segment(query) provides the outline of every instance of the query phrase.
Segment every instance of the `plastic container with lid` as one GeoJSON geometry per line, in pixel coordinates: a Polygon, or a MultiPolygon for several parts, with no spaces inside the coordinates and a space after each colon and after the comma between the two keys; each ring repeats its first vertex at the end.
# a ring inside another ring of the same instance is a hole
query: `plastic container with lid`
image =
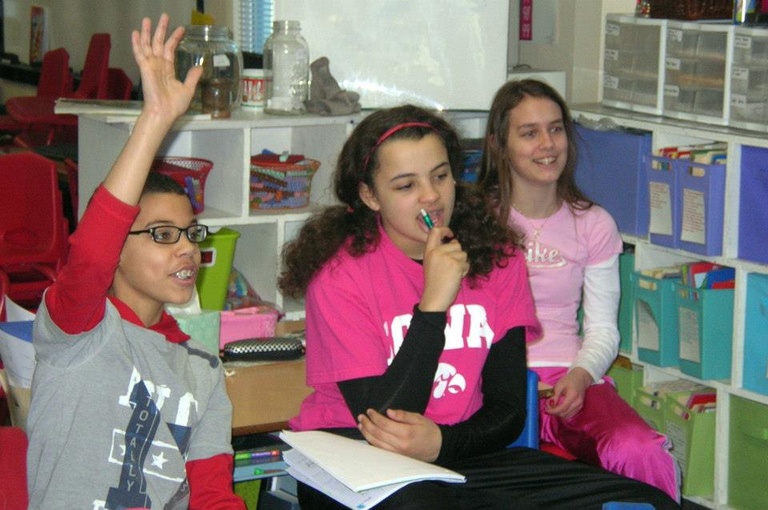
{"type": "Polygon", "coordinates": [[[279,20],[273,22],[273,32],[264,44],[263,58],[267,89],[265,113],[287,115],[294,115],[306,113],[305,104],[309,97],[309,50],[307,42],[301,34],[300,22],[293,20],[279,20]]]}
{"type": "Polygon", "coordinates": [[[253,109],[264,109],[266,102],[266,83],[264,69],[244,69],[242,73],[241,84],[241,103],[244,108],[253,109]]]}
{"type": "Polygon", "coordinates": [[[242,66],[242,54],[234,40],[230,29],[226,26],[210,25],[193,25],[185,27],[185,36],[176,48],[176,75],[181,81],[185,78],[189,69],[197,65],[203,66],[203,72],[190,106],[190,111],[196,112],[209,113],[215,118],[228,118],[232,110],[240,106],[240,77],[242,66]]]}

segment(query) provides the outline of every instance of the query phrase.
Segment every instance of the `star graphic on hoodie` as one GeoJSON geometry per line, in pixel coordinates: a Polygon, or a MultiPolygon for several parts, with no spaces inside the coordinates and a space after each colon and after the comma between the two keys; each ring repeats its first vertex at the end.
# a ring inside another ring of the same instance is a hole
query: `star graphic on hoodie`
{"type": "Polygon", "coordinates": [[[164,457],[164,452],[161,451],[159,455],[152,455],[152,466],[158,467],[159,469],[163,469],[163,464],[169,460],[164,457]]]}

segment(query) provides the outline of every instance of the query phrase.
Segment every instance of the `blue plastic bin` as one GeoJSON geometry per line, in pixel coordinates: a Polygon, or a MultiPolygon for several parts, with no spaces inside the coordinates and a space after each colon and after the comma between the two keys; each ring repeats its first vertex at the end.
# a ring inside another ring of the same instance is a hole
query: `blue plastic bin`
{"type": "Polygon", "coordinates": [[[575,175],[577,184],[585,194],[609,212],[613,217],[622,233],[643,237],[648,235],[648,194],[645,178],[646,160],[651,151],[651,134],[646,132],[622,130],[597,130],[576,124],[576,140],[578,151],[578,160],[575,175]]]}
{"type": "Polygon", "coordinates": [[[646,187],[649,193],[649,238],[653,244],[675,248],[679,247],[680,220],[679,203],[677,196],[676,160],[664,157],[654,156],[649,158],[646,187]]]}
{"type": "Polygon", "coordinates": [[[676,163],[680,166],[677,172],[678,184],[678,197],[681,223],[679,248],[691,252],[711,256],[717,256],[722,254],[725,177],[725,165],[715,164],[708,165],[682,160],[676,163]]]}
{"type": "Polygon", "coordinates": [[[768,197],[768,149],[747,146],[743,146],[741,156],[739,223],[739,241],[738,252],[739,258],[766,264],[768,260],[768,250],[764,247],[768,241],[768,208],[766,204],[768,197]]]}

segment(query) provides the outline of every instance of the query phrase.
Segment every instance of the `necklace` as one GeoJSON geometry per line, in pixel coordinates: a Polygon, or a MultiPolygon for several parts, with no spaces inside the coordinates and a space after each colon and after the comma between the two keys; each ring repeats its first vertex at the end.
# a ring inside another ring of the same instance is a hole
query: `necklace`
{"type": "Polygon", "coordinates": [[[521,216],[523,217],[533,231],[532,238],[533,241],[538,241],[541,232],[548,222],[555,214],[556,210],[544,218],[537,218],[541,221],[539,224],[535,223],[532,219],[527,216],[514,204],[512,204],[512,208],[521,216]]]}

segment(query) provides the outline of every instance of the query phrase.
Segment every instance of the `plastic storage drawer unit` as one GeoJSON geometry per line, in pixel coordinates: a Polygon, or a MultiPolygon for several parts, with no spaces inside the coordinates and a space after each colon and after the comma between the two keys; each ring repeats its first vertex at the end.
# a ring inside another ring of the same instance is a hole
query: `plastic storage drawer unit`
{"type": "Polygon", "coordinates": [[[733,60],[731,76],[731,101],[729,125],[734,127],[764,132],[768,131],[768,32],[764,27],[756,28],[737,26],[735,30],[733,50],[733,60]]]}
{"type": "Polygon", "coordinates": [[[606,19],[605,32],[605,44],[602,104],[608,106],[659,115],[663,112],[664,61],[666,36],[666,20],[640,18],[632,16],[609,14],[606,19]]]}
{"type": "Polygon", "coordinates": [[[636,271],[634,292],[636,337],[638,344],[638,356],[640,360],[657,366],[668,367],[677,367],[679,362],[679,349],[677,329],[677,313],[674,306],[675,296],[675,286],[680,280],[674,278],[662,279],[652,278],[636,271]]]}
{"type": "Polygon", "coordinates": [[[729,120],[730,104],[730,83],[734,26],[726,24],[717,23],[669,21],[667,29],[667,40],[665,61],[663,114],[667,116],[711,124],[727,125],[729,120]]]}

